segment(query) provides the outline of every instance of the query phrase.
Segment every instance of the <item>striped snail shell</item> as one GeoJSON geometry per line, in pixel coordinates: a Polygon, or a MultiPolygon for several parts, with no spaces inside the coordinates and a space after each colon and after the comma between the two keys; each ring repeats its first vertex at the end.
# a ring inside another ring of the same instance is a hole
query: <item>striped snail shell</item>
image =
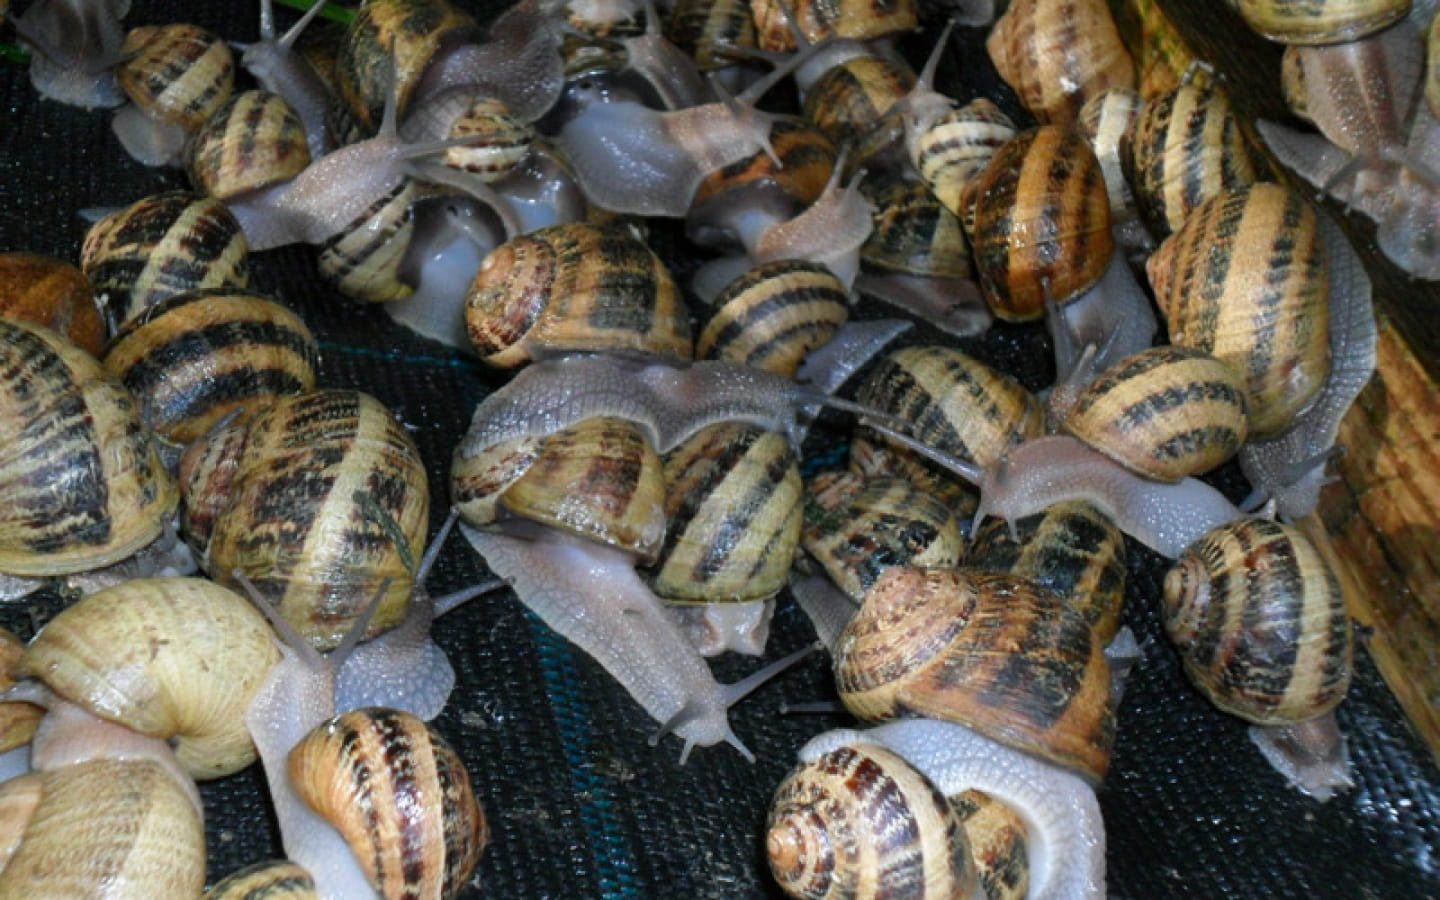
{"type": "Polygon", "coordinates": [[[207,287],[248,288],[248,243],[239,223],[220,200],[182,191],[169,191],[146,197],[97,221],[87,232],[81,252],[80,266],[90,280],[104,316],[119,327],[146,307],[170,295],[207,287]]]}
{"type": "Polygon", "coordinates": [[[414,234],[414,204],[420,193],[410,178],[402,178],[379,195],[347,225],[318,245],[317,267],[320,275],[342,294],[356,300],[381,303],[410,296],[414,288],[401,271],[414,234]]]}
{"type": "Polygon", "coordinates": [[[624,228],[572,223],[548,227],[507,241],[486,256],[470,287],[465,306],[466,325],[483,361],[495,367],[512,368],[538,356],[578,351],[606,351],[688,358],[693,354],[687,310],[671,275],[656,254],[624,228]]]}
{"type": "Polygon", "coordinates": [[[1257,174],[1226,92],[1217,86],[1183,84],[1172,91],[1148,99],[1121,143],[1121,162],[1146,224],[1159,239],[1179,229],[1199,204],[1218,193],[1257,181],[1257,174]]]}
{"type": "Polygon", "coordinates": [[[789,51],[797,48],[791,20],[809,42],[817,42],[831,36],[861,40],[883,37],[913,30],[919,26],[919,4],[914,0],[812,0],[799,0],[788,5],[776,0],[751,0],[751,11],[755,23],[757,43],[761,49],[772,51],[789,51]]]}
{"type": "Polygon", "coordinates": [[[1285,430],[1322,387],[1330,366],[1328,311],[1328,263],[1321,241],[1316,210],[1301,194],[1276,184],[1262,183],[1223,192],[1202,203],[1175,234],[1165,240],[1146,264],[1150,280],[1174,344],[1200,349],[1233,366],[1243,377],[1249,400],[1250,432],[1253,437],[1271,437],[1285,430]]]}
{"type": "Polygon", "coordinates": [[[840,747],[794,768],[777,789],[767,817],[766,849],[771,871],[787,895],[805,900],[838,898],[941,897],[976,897],[979,884],[970,846],[958,812],[936,786],[902,758],[883,747],[840,747]]]}
{"type": "Polygon", "coordinates": [[[1028,828],[1022,817],[1007,804],[980,790],[970,789],[948,799],[956,810],[968,839],[982,890],[987,900],[1023,900],[1029,895],[1029,839],[1028,828]]]}
{"type": "Polygon", "coordinates": [[[116,721],[140,733],[170,740],[180,763],[196,778],[215,778],[235,772],[255,761],[255,749],[245,723],[245,710],[280,656],[267,621],[246,598],[202,578],[137,578],[89,595],[51,620],[31,641],[21,665],[22,673],[41,679],[60,696],[98,716],[116,721]]]}
{"type": "Polygon", "coordinates": [[[941,567],[958,565],[965,549],[956,516],[946,504],[901,478],[830,472],[818,475],[807,484],[802,540],[803,548],[825,571],[829,578],[857,604],[885,570],[898,565],[941,567]]]}
{"type": "Polygon", "coordinates": [[[118,84],[133,103],[117,112],[113,123],[117,135],[131,155],[146,165],[177,164],[187,135],[198,129],[228,100],[233,90],[235,61],[227,43],[217,35],[191,24],[135,27],[127,35],[121,50],[127,58],[115,68],[118,84]]]}
{"type": "Polygon", "coordinates": [[[280,95],[261,90],[252,90],[235,94],[224,104],[194,133],[186,144],[184,164],[191,183],[201,192],[220,199],[226,199],[288,180],[299,174],[312,160],[303,122],[290,104],[280,95]]]}
{"type": "Polygon", "coordinates": [[[989,99],[980,97],[934,120],[911,152],[915,167],[940,202],[962,220],[966,234],[973,234],[973,208],[980,176],[996,152],[1017,134],[1017,128],[1008,116],[989,99]]]}
{"type": "Polygon", "coordinates": [[[428,484],[420,454],[406,430],[378,400],[355,390],[326,390],[282,397],[246,421],[229,423],[191,445],[181,461],[180,479],[186,500],[181,529],[212,579],[234,585],[236,570],[248,576],[296,630],[322,651],[337,645],[387,579],[389,584],[366,633],[373,637],[402,621],[410,603],[415,566],[423,550],[429,503],[428,484]]]}
{"type": "Polygon", "coordinates": [[[1276,0],[1238,0],[1238,11],[1251,28],[1270,40],[1292,45],[1332,44],[1353,41],[1392,25],[1407,15],[1411,8],[1410,0],[1276,0]]]}
{"type": "Polygon", "coordinates": [[[844,629],[834,650],[837,688],[846,707],[859,718],[872,721],[914,714],[961,723],[999,741],[1072,769],[1097,785],[1104,778],[1116,734],[1108,665],[1093,629],[1081,614],[1030,581],[1015,576],[974,573],[961,570],[894,567],[883,573],[866,595],[860,610],[844,629]]]}
{"type": "Polygon", "coordinates": [[[838,146],[858,144],[878,127],[890,109],[915,87],[916,75],[907,64],[884,57],[864,55],[851,58],[825,71],[805,91],[802,108],[804,117],[815,125],[838,146]]]}
{"type": "Polygon", "coordinates": [[[861,251],[862,261],[868,268],[932,278],[970,278],[973,274],[969,246],[959,219],[924,182],[909,178],[883,176],[875,180],[867,180],[861,187],[874,203],[873,228],[861,251]]]}
{"type": "Polygon", "coordinates": [[[980,286],[995,315],[1010,321],[1025,321],[1042,317],[1047,297],[1062,304],[1097,283],[1108,267],[1114,246],[1104,175],[1089,145],[1073,131],[1052,124],[1022,132],[998,149],[980,178],[975,203],[972,249],[980,286]]]}
{"type": "MultiPolygon", "coordinates": [[[[1008,448],[1044,431],[1044,412],[1038,400],[1013,378],[956,349],[938,345],[918,345],[897,350],[881,358],[857,390],[857,403],[912,421],[912,436],[929,446],[987,468],[997,463],[1008,448]]],[[[852,443],[851,456],[867,474],[898,474],[952,504],[969,487],[961,487],[953,475],[899,447],[872,466],[864,465],[872,446],[889,446],[888,439],[870,436],[862,426],[852,443]]]]}
{"type": "Polygon", "coordinates": [[[1095,506],[1084,501],[1064,501],[1036,514],[1008,523],[993,517],[977,527],[965,559],[965,566],[984,571],[1005,572],[1028,579],[1049,590],[1082,613],[1091,624],[1102,643],[1109,643],[1119,628],[1127,573],[1124,537],[1118,527],[1095,506]]]}
{"type": "Polygon", "coordinates": [[[472,18],[445,0],[376,0],[358,8],[341,44],[335,66],[340,105],[363,138],[379,132],[386,99],[393,91],[397,101],[396,114],[402,121],[425,73],[444,46],[466,42],[480,36],[472,18]]]}
{"type": "Polygon", "coordinates": [[[216,422],[232,412],[254,413],[276,395],[307,393],[314,388],[319,357],[318,344],[300,317],[279,303],[257,295],[220,288],[194,291],[164,299],[128,322],[113,338],[103,361],[107,371],[132,391],[141,407],[146,426],[175,444],[186,445],[204,435],[216,422]]]}
{"type": "Polygon", "coordinates": [[[1246,386],[1237,369],[1205,352],[1183,346],[1152,347],[1118,361],[1081,392],[1063,419],[1062,428],[1138,474],[1169,482],[1209,471],[1236,455],[1248,435],[1248,407],[1246,386]]]}
{"type": "Polygon", "coordinates": [[[1016,0],[995,23],[985,46],[1001,77],[1015,89],[1023,106],[1042,124],[1072,125],[1081,107],[1091,97],[1113,87],[1134,88],[1137,72],[1105,0],[1016,0]]]}
{"type": "Polygon", "coordinates": [[[664,469],[659,455],[638,425],[624,419],[598,415],[544,436],[514,438],[467,455],[458,454],[451,472],[452,497],[466,523],[482,527],[516,518],[537,522],[653,560],[659,554],[666,527],[664,502],[666,489],[664,469]]]}
{"type": "Polygon", "coordinates": [[[833,171],[837,156],[833,143],[815,126],[799,118],[787,116],[776,119],[769,138],[775,159],[763,150],[747,158],[708,174],[696,190],[686,217],[687,234],[696,242],[708,246],[747,246],[754,243],[748,236],[757,217],[767,224],[793,217],[820,197],[833,171]]]}
{"type": "Polygon", "coordinates": [[[109,378],[96,360],[48,328],[0,318],[0,370],[9,374],[0,385],[0,433],[6,434],[0,482],[0,572],[30,576],[61,575],[97,569],[128,557],[161,535],[176,508],[177,491],[141,425],[135,401],[123,387],[109,378]]]}
{"type": "Polygon", "coordinates": [[[712,303],[715,311],[700,334],[696,346],[696,358],[726,360],[793,377],[807,353],[831,340],[849,316],[849,296],[842,282],[823,265],[803,260],[784,259],[757,265],[725,287],[712,303]]]}
{"type": "Polygon", "coordinates": [[[708,426],[664,454],[666,533],[656,563],[643,572],[658,597],[681,606],[679,611],[701,655],[714,655],[726,649],[762,655],[768,634],[768,611],[762,606],[784,587],[800,538],[803,489],[796,455],[782,434],[745,423],[723,422],[708,426]]]}
{"type": "Polygon", "coordinates": [[[105,339],[105,332],[90,283],[80,269],[71,263],[44,254],[14,251],[0,254],[0,315],[32,321],[64,335],[82,349],[95,356],[100,355],[105,339]]]}
{"type": "Polygon", "coordinates": [[[314,880],[304,868],[287,860],[256,863],[233,872],[214,884],[203,896],[201,900],[318,900],[314,880]]]}
{"type": "Polygon", "coordinates": [[[371,707],[342,713],[314,729],[289,752],[289,778],[302,798],[344,836],[374,889],[387,900],[411,897],[442,900],[458,897],[480,859],[489,838],[488,822],[474,793],[464,763],[436,730],[407,712],[371,707]]]}
{"type": "MultiPolygon", "coordinates": [[[[446,165],[475,174],[481,180],[488,183],[504,178],[527,153],[536,135],[533,127],[516,117],[501,99],[474,95],[464,90],[460,95],[470,99],[458,111],[441,138],[470,138],[466,145],[449,148],[442,158],[446,165]]],[[[410,136],[408,130],[402,129],[402,139],[419,140],[410,136]]],[[[441,98],[449,98],[455,92],[446,92],[441,98]]]]}
{"type": "Polygon", "coordinates": [[[1350,683],[1353,638],[1340,583],[1314,545],[1295,528],[1252,516],[1212,530],[1184,551],[1165,578],[1162,617],[1167,632],[1180,651],[1188,677],[1221,709],[1250,721],[1265,724],[1297,722],[1328,712],[1342,700],[1350,683]]]}
{"type": "Polygon", "coordinates": [[[755,48],[757,44],[755,25],[748,0],[678,0],[671,12],[665,26],[665,34],[673,43],[692,57],[701,71],[713,71],[734,66],[736,61],[725,52],[731,47],[755,48]]]}

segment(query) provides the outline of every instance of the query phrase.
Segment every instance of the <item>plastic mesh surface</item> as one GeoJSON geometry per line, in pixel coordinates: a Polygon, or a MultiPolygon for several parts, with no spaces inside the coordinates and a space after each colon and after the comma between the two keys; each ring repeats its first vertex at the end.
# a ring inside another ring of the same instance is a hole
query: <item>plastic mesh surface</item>
{"type": "MultiPolygon", "coordinates": [[[[739,898],[779,896],[763,861],[762,826],[771,794],[808,738],[822,730],[850,724],[844,716],[777,716],[778,705],[833,697],[827,665],[819,655],[760,691],[731,713],[735,731],[760,758],[753,766],[726,747],[701,749],[681,768],[678,739],[645,744],[655,725],[594,662],[553,634],[506,591],[474,602],[436,623],[435,636],[458,670],[458,687],[437,725],[466,762],[493,829],[493,839],[468,896],[544,898],[739,898]]],[[[1363,651],[1357,654],[1357,678],[1338,716],[1349,739],[1357,788],[1322,806],[1287,789],[1246,740],[1245,724],[1216,712],[1186,682],[1154,614],[1164,567],[1159,557],[1132,546],[1126,620],[1146,647],[1119,710],[1119,742],[1100,798],[1109,834],[1109,887],[1114,897],[1415,897],[1440,895],[1440,779],[1427,751],[1415,741],[1363,651]]],[[[444,515],[448,462],[476,403],[501,380],[470,359],[391,324],[380,310],[354,306],[323,287],[314,275],[314,251],[293,247],[253,257],[254,286],[300,311],[322,342],[321,385],[358,387],[375,395],[409,425],[429,466],[434,529],[444,515]]],[[[85,228],[79,208],[125,205],[149,193],[183,184],[178,172],[145,169],[127,159],[110,133],[108,115],[38,101],[17,62],[0,62],[0,250],[29,249],[76,260],[85,228]]],[[[211,877],[280,853],[258,766],[205,787],[211,877]]],[[[1046,340],[1038,329],[1007,327],[968,347],[1038,389],[1050,377],[1046,340]]],[[[137,2],[127,24],[188,20],[243,41],[257,36],[252,5],[137,2]]],[[[484,564],[458,537],[446,547],[430,583],[432,591],[449,592],[488,576],[484,564]]],[[[767,657],[775,658],[813,640],[810,626],[790,601],[781,600],[767,657]]],[[[26,639],[57,610],[55,597],[40,597],[0,610],[0,619],[26,639]]],[[[736,681],[759,663],[726,657],[713,665],[721,681],[736,681]]],[[[821,431],[820,446],[835,449],[841,436],[821,431]]]]}

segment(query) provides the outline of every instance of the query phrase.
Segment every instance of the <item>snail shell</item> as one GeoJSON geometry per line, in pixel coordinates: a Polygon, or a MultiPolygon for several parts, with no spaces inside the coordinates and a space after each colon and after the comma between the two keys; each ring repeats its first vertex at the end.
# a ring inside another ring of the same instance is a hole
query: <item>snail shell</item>
{"type": "Polygon", "coordinates": [[[244,720],[245,709],[279,657],[269,624],[250,602],[225,588],[199,578],[142,578],[91,594],[53,618],[32,640],[21,666],[22,673],[42,679],[57,694],[98,716],[116,721],[140,733],[171,740],[177,760],[196,778],[213,778],[237,772],[255,760],[255,750],[244,720]]]}
{"type": "Polygon", "coordinates": [[[1147,225],[1158,238],[1178,230],[1199,204],[1216,194],[1255,182],[1258,176],[1227,95],[1220,87],[1188,84],[1147,100],[1121,143],[1121,163],[1147,225]]]}
{"type": "Polygon", "coordinates": [[[785,893],[797,898],[971,897],[977,894],[978,879],[968,840],[956,809],[933,783],[896,754],[879,746],[838,747],[796,767],[778,787],[767,817],[766,849],[771,870],[785,893]]]}
{"type": "Polygon", "coordinates": [[[0,313],[6,317],[30,320],[62,334],[91,355],[100,356],[106,335],[90,283],[80,269],[71,263],[42,254],[16,251],[0,253],[0,313]]]}
{"type": "Polygon", "coordinates": [[[1259,724],[1291,723],[1309,719],[1333,709],[1343,698],[1350,683],[1353,637],[1339,581],[1310,541],[1294,528],[1264,519],[1246,518],[1210,531],[1183,553],[1165,578],[1162,616],[1166,631],[1179,649],[1188,677],[1220,709],[1259,724]]]}
{"type": "Polygon", "coordinates": [[[970,278],[973,274],[969,246],[959,219],[924,182],[906,178],[891,177],[867,182],[861,187],[874,203],[873,229],[861,250],[862,261],[868,268],[932,278],[970,278]]]}
{"type": "Polygon", "coordinates": [[[987,900],[1023,900],[1029,895],[1028,829],[1023,819],[1014,809],[992,796],[975,788],[949,798],[959,817],[968,839],[982,889],[987,900]]]}
{"type": "Polygon", "coordinates": [[[901,478],[879,476],[868,478],[853,472],[818,474],[807,486],[802,542],[806,551],[824,568],[828,577],[858,605],[885,569],[898,565],[941,567],[958,565],[965,549],[956,517],[947,505],[901,478]]]}
{"type": "Polygon", "coordinates": [[[466,300],[465,317],[472,340],[486,364],[511,369],[542,354],[604,350],[687,358],[692,354],[688,315],[679,291],[664,264],[642,241],[623,229],[572,223],[548,227],[507,241],[486,257],[475,277],[466,300]]]}
{"type": "Polygon", "coordinates": [[[1114,246],[1104,174],[1089,145],[1071,130],[1051,125],[1019,133],[996,152],[978,182],[972,247],[980,286],[997,317],[1020,322],[1042,317],[1047,297],[1062,304],[1097,283],[1108,267],[1114,246]]]}
{"type": "MultiPolygon", "coordinates": [[[[43,708],[27,702],[17,701],[6,701],[0,704],[0,755],[30,743],[38,724],[45,712],[43,708]]],[[[0,627],[0,691],[7,691],[14,686],[21,675],[17,667],[25,651],[25,644],[9,631],[0,627]]],[[[1,871],[4,863],[0,863],[1,871]]]]}
{"type": "Polygon", "coordinates": [[[123,560],[161,535],[177,504],[176,489],[142,427],[135,401],[122,386],[108,378],[96,360],[48,328],[0,318],[0,370],[9,374],[0,386],[0,428],[6,436],[0,466],[0,571],[14,575],[47,576],[89,571],[123,560]]]}
{"type": "MultiPolygon", "coordinates": [[[[1080,111],[1076,126],[1090,144],[1103,171],[1111,207],[1112,221],[1117,228],[1139,228],[1138,223],[1132,225],[1139,216],[1138,204],[1124,174],[1121,145],[1145,103],[1139,92],[1128,88],[1113,88],[1090,98],[1080,111]]],[[[1132,241],[1127,234],[1122,240],[1127,246],[1135,244],[1148,253],[1154,246],[1148,234],[1137,234],[1132,241]]]]}
{"type": "MultiPolygon", "coordinates": [[[[857,402],[912,422],[911,435],[933,448],[987,468],[995,464],[1010,446],[1044,432],[1044,412],[1038,400],[1013,378],[956,349],[937,345],[904,347],[881,358],[857,390],[857,402]]],[[[959,487],[955,478],[905,449],[896,448],[882,459],[874,459],[872,447],[890,445],[887,439],[870,437],[862,426],[852,445],[851,456],[867,474],[897,474],[953,504],[959,487]],[[867,458],[879,465],[866,465],[867,458]]]]}
{"type": "Polygon", "coordinates": [[[914,0],[798,0],[787,5],[775,0],[751,0],[750,5],[755,25],[757,42],[761,49],[772,51],[788,51],[797,49],[791,21],[812,44],[830,36],[864,40],[910,31],[919,27],[919,4],[914,0]]]}
{"type": "Polygon", "coordinates": [[[248,576],[299,633],[323,650],[336,646],[387,579],[389,584],[366,633],[373,637],[402,621],[412,594],[415,565],[423,550],[429,502],[424,464],[411,436],[377,399],[353,390],[326,390],[282,398],[244,423],[230,423],[192,445],[181,460],[180,477],[186,504],[181,525],[187,540],[202,558],[202,567],[220,583],[233,584],[236,569],[248,576]]]}
{"type": "Polygon", "coordinates": [[[248,242],[238,221],[221,201],[183,191],[168,191],[145,198],[96,222],[88,231],[82,248],[80,265],[93,286],[103,314],[119,327],[147,306],[172,295],[204,287],[229,287],[243,290],[248,287],[248,242]]]}
{"type": "Polygon", "coordinates": [[[896,566],[883,573],[866,596],[861,609],[843,631],[835,649],[836,684],[843,702],[860,719],[877,720],[912,714],[958,722],[1006,744],[1070,768],[1097,784],[1104,778],[1116,734],[1108,668],[1096,634],[1081,614],[1022,577],[896,566]]]}
{"type": "Polygon", "coordinates": [[[911,149],[914,166],[939,201],[962,220],[967,234],[973,234],[973,206],[979,184],[978,177],[986,168],[996,151],[1016,135],[1017,129],[1011,119],[989,99],[981,97],[935,119],[911,149]]]}
{"type": "Polygon", "coordinates": [[[286,860],[257,863],[236,871],[219,881],[204,894],[202,900],[317,900],[316,887],[313,879],[303,867],[286,860]]]}
{"type": "Polygon", "coordinates": [[[1234,367],[1204,352],[1181,346],[1152,347],[1116,362],[1080,393],[1062,422],[1064,429],[1139,474],[1170,482],[1211,470],[1234,456],[1246,440],[1248,425],[1246,384],[1234,367]]]}
{"type": "Polygon", "coordinates": [[[385,898],[423,898],[438,900],[458,897],[480,859],[489,838],[488,823],[472,789],[465,765],[436,730],[406,712],[370,707],[339,714],[312,731],[289,752],[289,778],[305,801],[343,834],[372,885],[385,898]]]}
{"type": "Polygon", "coordinates": [[[289,103],[280,95],[260,90],[251,90],[234,95],[224,104],[192,135],[185,148],[185,168],[192,184],[200,191],[220,199],[226,199],[292,179],[312,161],[304,124],[289,103]]]}
{"type": "Polygon", "coordinates": [[[914,88],[917,76],[905,63],[878,56],[863,55],[854,57],[825,71],[807,88],[803,101],[803,115],[838,146],[855,145],[877,128],[890,109],[914,88]]]}
{"type": "Polygon", "coordinates": [[[658,554],[666,532],[665,477],[661,459],[643,431],[633,423],[620,418],[597,415],[543,437],[520,437],[478,450],[469,456],[458,454],[452,469],[452,497],[465,521],[481,527],[517,518],[540,523],[653,560],[658,554]]]}
{"type": "Polygon", "coordinates": [[[1330,365],[1328,311],[1328,265],[1321,241],[1316,210],[1302,195],[1275,184],[1262,183],[1223,192],[1200,205],[1173,236],[1167,238],[1147,263],[1147,272],[1174,344],[1200,349],[1233,366],[1242,375],[1249,398],[1250,432],[1256,438],[1271,437],[1285,430],[1322,388],[1330,365]]]}
{"type": "Polygon", "coordinates": [[[1133,88],[1136,84],[1136,69],[1104,0],[1016,0],[994,25],[985,46],[1001,77],[1015,89],[1023,106],[1042,124],[1071,125],[1087,99],[1113,87],[1133,88]]]}
{"type": "Polygon", "coordinates": [[[1411,10],[1411,0],[1275,0],[1238,0],[1238,11],[1250,27],[1270,40],[1293,45],[1331,44],[1352,41],[1381,30],[1405,17],[1411,10]]]}
{"type": "Polygon", "coordinates": [[[808,352],[830,341],[849,317],[849,299],[843,283],[821,264],[800,260],[785,259],[760,264],[727,285],[714,300],[715,311],[696,342],[697,358],[727,360],[793,378],[808,352]]]}
{"type": "Polygon", "coordinates": [[[317,268],[321,275],[341,293],[353,299],[370,302],[385,302],[410,296],[414,288],[402,275],[402,268],[414,234],[414,204],[418,197],[418,190],[410,178],[401,178],[378,196],[347,225],[318,245],[317,268]]]}
{"type": "Polygon", "coordinates": [[[668,17],[665,27],[665,35],[678,47],[692,57],[701,71],[713,71],[735,65],[735,60],[725,52],[731,47],[755,48],[757,44],[755,25],[748,0],[678,0],[668,17]]]}
{"type": "Polygon", "coordinates": [[[122,49],[127,58],[115,69],[118,84],[134,105],[117,112],[114,122],[116,132],[129,154],[149,166],[177,162],[187,135],[201,127],[229,98],[233,89],[235,63],[228,45],[217,35],[191,24],[135,27],[126,36],[122,49]]]}
{"type": "Polygon", "coordinates": [[[967,567],[990,572],[1005,572],[1028,579],[1047,589],[1081,612],[1094,629],[1101,643],[1109,643],[1119,628],[1127,572],[1124,538],[1118,527],[1094,505],[1084,501],[1066,501],[1007,524],[999,519],[990,519],[977,527],[964,561],[967,567]]]}
{"type": "Polygon", "coordinates": [[[489,183],[505,177],[527,153],[535,137],[534,128],[515,116],[503,101],[488,97],[475,97],[451,123],[444,137],[470,139],[464,146],[449,147],[443,158],[447,165],[475,174],[483,181],[489,183]]]}
{"type": "Polygon", "coordinates": [[[147,426],[166,439],[185,446],[201,437],[220,419],[236,410],[253,413],[278,395],[306,393],[314,388],[319,357],[318,343],[298,315],[278,303],[259,296],[225,289],[209,289],[173,296],[150,307],[129,322],[114,336],[103,362],[108,372],[130,389],[140,403],[147,426]]]}

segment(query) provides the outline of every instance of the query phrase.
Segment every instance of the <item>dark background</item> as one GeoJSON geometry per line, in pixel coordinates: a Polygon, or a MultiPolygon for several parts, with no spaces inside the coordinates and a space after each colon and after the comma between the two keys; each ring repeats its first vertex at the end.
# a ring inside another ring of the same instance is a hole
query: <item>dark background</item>
{"type": "MultiPolygon", "coordinates": [[[[458,670],[459,684],[437,725],[464,757],[493,827],[493,840],[467,897],[777,897],[764,863],[761,836],[770,795],[809,736],[850,722],[843,716],[780,716],[778,705],[833,696],[825,660],[815,657],[741,704],[730,716],[736,732],[760,757],[752,767],[724,746],[697,750],[683,768],[673,737],[652,750],[645,741],[656,725],[591,660],[554,635],[506,592],[475,602],[438,622],[434,633],[458,670]]],[[[1248,743],[1244,723],[1216,712],[1186,683],[1153,613],[1164,569],[1161,559],[1132,544],[1126,619],[1146,646],[1119,711],[1119,738],[1110,775],[1099,794],[1108,829],[1109,885],[1113,897],[1440,897],[1440,785],[1429,752],[1415,740],[1363,651],[1357,655],[1357,680],[1337,715],[1349,739],[1357,788],[1323,805],[1288,790],[1248,743]]],[[[448,463],[475,404],[502,380],[465,356],[394,326],[380,310],[352,305],[319,283],[309,248],[293,247],[252,256],[254,286],[300,311],[322,342],[321,385],[358,387],[375,395],[410,426],[430,468],[433,529],[444,516],[448,463]]],[[[147,194],[184,184],[179,172],[146,169],[129,160],[112,137],[106,111],[87,112],[37,100],[20,62],[0,60],[0,250],[27,249],[76,260],[86,227],[77,209],[128,204],[147,194]]],[[[212,880],[237,867],[280,854],[258,767],[205,786],[212,880]]],[[[240,41],[256,38],[256,12],[247,4],[137,2],[127,25],[188,20],[240,41]]],[[[1033,389],[1051,378],[1047,339],[1035,328],[1004,327],[965,348],[1016,373],[1033,389]]],[[[1007,100],[970,32],[941,75],[965,99],[979,89],[1007,100]]],[[[486,578],[485,564],[458,537],[447,545],[429,585],[438,593],[486,578]]],[[[767,657],[775,658],[812,640],[809,624],[783,595],[767,657]]],[[[57,609],[55,597],[40,596],[0,610],[0,619],[25,639],[57,609]]],[[[713,664],[721,681],[737,680],[757,662],[726,658],[713,664]]],[[[695,262],[691,251],[672,242],[659,248],[682,273],[695,262]]],[[[838,451],[844,432],[820,430],[819,446],[838,451]]],[[[1233,472],[1218,478],[1237,497],[1246,491],[1233,472]]],[[[494,8],[462,2],[483,21],[494,8]]],[[[932,38],[912,41],[918,64],[932,38]]],[[[1275,62],[1267,56],[1253,60],[1262,71],[1275,62]]]]}

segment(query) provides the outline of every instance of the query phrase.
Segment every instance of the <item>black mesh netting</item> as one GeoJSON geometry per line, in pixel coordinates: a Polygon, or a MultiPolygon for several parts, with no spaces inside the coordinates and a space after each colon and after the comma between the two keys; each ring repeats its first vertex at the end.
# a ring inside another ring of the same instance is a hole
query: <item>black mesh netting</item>
{"type": "MultiPolygon", "coordinates": [[[[817,655],[742,704],[731,714],[735,731],[760,757],[753,766],[725,747],[697,750],[687,765],[678,766],[679,741],[645,744],[655,725],[588,657],[566,645],[505,592],[473,603],[439,622],[434,633],[458,670],[459,684],[437,725],[465,759],[493,827],[493,839],[467,897],[754,897],[778,895],[764,864],[760,834],[771,793],[810,735],[848,723],[844,717],[778,716],[778,704],[832,696],[827,666],[817,655]]],[[[1134,547],[1126,618],[1146,647],[1119,712],[1120,734],[1110,775],[1100,794],[1108,831],[1111,896],[1382,897],[1440,896],[1440,783],[1430,754],[1414,737],[1364,652],[1358,654],[1356,684],[1337,715],[1349,739],[1357,787],[1323,806],[1287,789],[1250,746],[1243,723],[1216,712],[1186,683],[1153,613],[1163,569],[1158,557],[1134,547]]],[[[411,427],[430,468],[433,527],[444,516],[448,462],[475,405],[499,380],[467,357],[393,326],[381,311],[353,306],[318,283],[309,248],[289,248],[253,258],[254,285],[300,311],[323,343],[322,385],[357,387],[373,393],[411,427]]],[[[178,172],[145,169],[127,159],[110,133],[108,115],[37,101],[19,61],[0,66],[0,250],[29,249],[76,260],[85,228],[78,209],[127,204],[148,193],[182,184],[178,172]]],[[[204,787],[212,877],[280,853],[258,766],[204,787]]],[[[254,4],[136,2],[127,24],[191,20],[239,41],[256,38],[254,4]]],[[[1047,342],[1037,329],[1001,328],[968,348],[1016,372],[1034,389],[1048,380],[1047,342]]],[[[458,537],[446,547],[430,584],[435,591],[453,590],[487,576],[485,565],[458,537]]],[[[782,598],[770,646],[771,659],[813,640],[810,627],[793,604],[782,598]]],[[[55,599],[42,597],[0,611],[0,618],[26,639],[55,611],[55,599]]],[[[757,666],[754,661],[726,658],[714,663],[721,681],[733,681],[757,666]]],[[[671,245],[665,251],[683,265],[684,251],[671,245]]],[[[842,433],[820,433],[833,450],[842,433]]]]}

